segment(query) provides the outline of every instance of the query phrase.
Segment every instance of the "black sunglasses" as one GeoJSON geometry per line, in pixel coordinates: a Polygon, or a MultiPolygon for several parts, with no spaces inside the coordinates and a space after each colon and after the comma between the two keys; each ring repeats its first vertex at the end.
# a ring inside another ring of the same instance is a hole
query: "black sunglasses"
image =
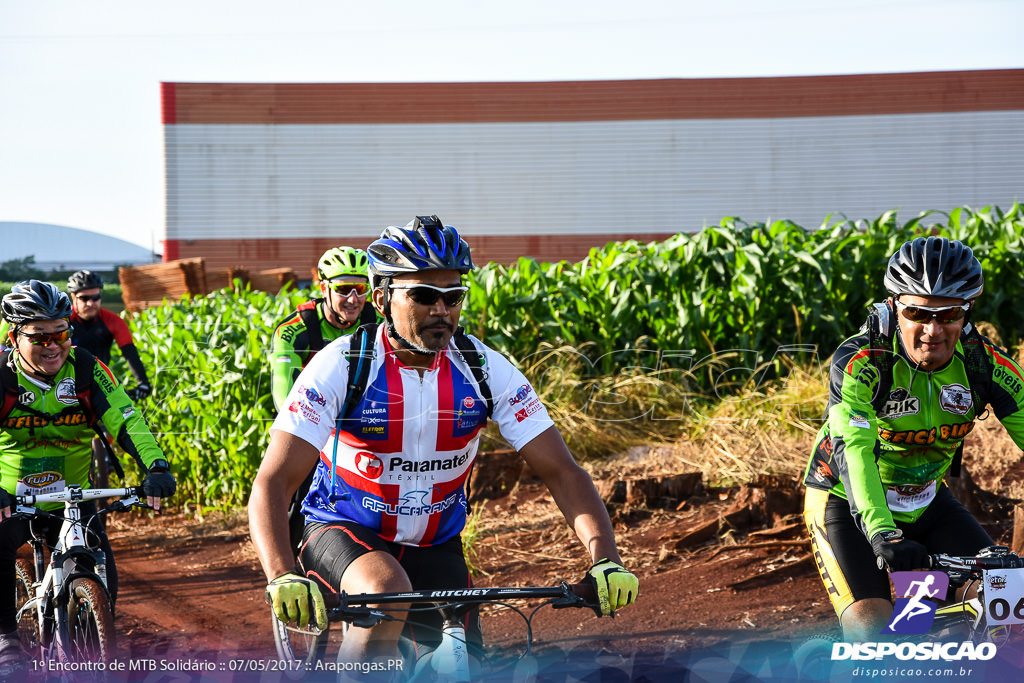
{"type": "Polygon", "coordinates": [[[96,302],[101,300],[103,294],[97,294],[89,296],[80,295],[76,295],[76,298],[82,301],[89,302],[96,302]]]}
{"type": "Polygon", "coordinates": [[[409,292],[409,298],[419,305],[428,306],[434,305],[439,299],[443,299],[445,306],[450,307],[456,307],[462,303],[468,290],[467,286],[461,286],[442,288],[424,284],[391,284],[389,289],[403,289],[409,292]]]}

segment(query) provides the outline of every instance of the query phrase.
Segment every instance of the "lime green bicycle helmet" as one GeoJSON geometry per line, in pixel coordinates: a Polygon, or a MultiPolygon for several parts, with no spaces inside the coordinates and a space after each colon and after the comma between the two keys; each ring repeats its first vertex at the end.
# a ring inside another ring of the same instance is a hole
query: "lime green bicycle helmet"
{"type": "Polygon", "coordinates": [[[367,278],[368,259],[366,253],[359,249],[343,246],[330,249],[322,255],[317,264],[317,274],[320,281],[327,281],[340,277],[360,277],[367,278]]]}

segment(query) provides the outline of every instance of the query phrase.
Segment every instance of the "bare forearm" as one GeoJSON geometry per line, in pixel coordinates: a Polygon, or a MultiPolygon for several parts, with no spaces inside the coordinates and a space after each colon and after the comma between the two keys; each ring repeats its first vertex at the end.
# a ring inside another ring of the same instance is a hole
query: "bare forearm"
{"type": "Polygon", "coordinates": [[[248,512],[251,538],[265,574],[269,581],[294,569],[294,559],[288,544],[289,534],[286,511],[289,504],[288,497],[280,490],[274,490],[262,485],[257,477],[248,505],[248,512]]]}
{"type": "Polygon", "coordinates": [[[576,468],[567,478],[560,488],[561,494],[556,496],[556,501],[563,515],[587,550],[593,562],[606,558],[621,564],[621,560],[616,547],[612,525],[603,502],[598,494],[588,473],[581,468],[576,468]]]}

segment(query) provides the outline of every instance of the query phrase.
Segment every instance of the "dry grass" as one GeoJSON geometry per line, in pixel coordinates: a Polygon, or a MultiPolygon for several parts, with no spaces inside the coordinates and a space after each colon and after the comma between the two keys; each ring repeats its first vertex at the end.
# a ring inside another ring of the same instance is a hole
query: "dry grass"
{"type": "MultiPolygon", "coordinates": [[[[571,349],[553,349],[526,371],[574,454],[599,478],[631,476],[636,477],[700,471],[709,485],[732,485],[752,480],[763,473],[801,477],[822,419],[827,399],[827,363],[820,366],[786,366],[777,371],[784,379],[743,386],[715,401],[695,390],[699,373],[723,375],[729,357],[722,355],[716,362],[688,371],[634,371],[617,375],[584,379],[578,353],[571,349]]],[[[995,418],[980,420],[967,442],[964,462],[976,481],[986,490],[1024,500],[1024,467],[1018,449],[995,418]]],[[[1017,346],[1018,362],[1024,361],[1024,343],[1017,346]]],[[[495,430],[486,435],[496,441],[500,439],[495,430]]]]}

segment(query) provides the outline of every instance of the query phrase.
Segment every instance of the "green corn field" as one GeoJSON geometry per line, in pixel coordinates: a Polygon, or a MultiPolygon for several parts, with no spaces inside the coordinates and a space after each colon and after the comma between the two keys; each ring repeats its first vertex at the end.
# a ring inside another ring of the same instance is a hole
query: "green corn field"
{"type": "MultiPolygon", "coordinates": [[[[521,366],[549,405],[573,448],[600,455],[599,439],[582,438],[596,420],[614,424],[614,445],[667,432],[653,423],[703,402],[719,401],[752,382],[783,376],[786,367],[824,361],[844,337],[854,334],[864,319],[866,306],[885,297],[881,279],[889,257],[902,243],[918,235],[937,234],[964,241],[973,248],[985,268],[986,287],[973,319],[992,323],[1004,341],[1024,338],[1024,209],[1017,203],[1004,212],[997,207],[928,212],[900,224],[895,210],[868,222],[830,216],[815,230],[784,220],[753,224],[729,216],[716,225],[656,243],[623,242],[595,249],[581,263],[539,263],[526,257],[511,265],[488,264],[466,277],[470,289],[461,320],[465,328],[521,366]]],[[[266,357],[274,324],[308,296],[309,292],[286,291],[276,296],[260,292],[223,292],[148,309],[130,320],[143,359],[154,381],[155,393],[142,408],[179,475],[178,503],[193,509],[237,507],[245,503],[267,441],[273,410],[266,357]]]]}

